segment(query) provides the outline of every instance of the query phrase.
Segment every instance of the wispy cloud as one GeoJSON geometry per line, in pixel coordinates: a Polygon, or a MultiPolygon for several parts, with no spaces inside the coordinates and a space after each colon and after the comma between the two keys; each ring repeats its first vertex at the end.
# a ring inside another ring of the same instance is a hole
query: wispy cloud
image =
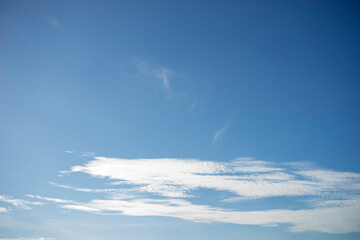
{"type": "Polygon", "coordinates": [[[219,130],[216,131],[214,136],[213,138],[213,142],[215,142],[219,140],[223,134],[228,128],[229,127],[229,123],[226,123],[224,127],[219,130]]]}
{"type": "Polygon", "coordinates": [[[169,79],[171,74],[170,70],[169,70],[165,68],[161,67],[161,68],[157,70],[157,78],[161,80],[162,85],[166,90],[170,90],[170,79],[169,79]]]}
{"type": "Polygon", "coordinates": [[[141,78],[148,80],[150,82],[160,86],[169,93],[171,90],[171,82],[174,75],[174,73],[169,69],[158,64],[154,64],[137,59],[133,59],[133,62],[135,66],[136,70],[136,75],[141,78]]]}
{"type": "Polygon", "coordinates": [[[196,205],[184,200],[176,199],[155,200],[153,199],[116,200],[97,199],[93,200],[88,203],[61,205],[60,207],[68,209],[90,212],[100,214],[119,214],[133,216],[153,216],[174,217],[196,222],[203,222],[207,223],[216,222],[240,224],[246,225],[275,226],[282,223],[291,224],[290,231],[294,232],[313,231],[318,231],[330,233],[339,233],[356,232],[360,230],[360,199],[355,197],[350,204],[348,201],[341,202],[336,206],[317,208],[302,210],[283,210],[279,209],[263,211],[235,211],[228,209],[216,208],[205,205],[196,205]]]}
{"type": "MultiPolygon", "coordinates": [[[[125,194],[126,192],[130,192],[129,191],[122,189],[117,189],[115,188],[109,189],[110,188],[100,189],[86,188],[82,188],[66,185],[59,184],[54,182],[50,182],[48,183],[54,186],[66,189],[68,189],[79,192],[94,193],[115,193],[119,194],[121,193],[125,194]]],[[[127,195],[125,196],[131,197],[133,196],[131,195],[127,195]]],[[[122,195],[124,196],[126,195],[122,195]]]]}
{"type": "Polygon", "coordinates": [[[57,203],[75,203],[74,201],[70,200],[55,198],[44,197],[36,195],[31,195],[29,194],[25,196],[29,197],[34,198],[41,200],[57,203]]]}
{"type": "Polygon", "coordinates": [[[324,201],[324,203],[313,208],[302,209],[296,210],[280,209],[253,211],[238,211],[205,205],[194,204],[188,201],[180,199],[132,199],[128,200],[106,199],[95,199],[88,202],[74,202],[69,200],[65,200],[36,196],[32,196],[36,198],[56,203],[62,208],[72,210],[82,211],[104,215],[152,216],[173,217],[191,221],[208,223],[215,222],[229,223],[245,225],[257,225],[261,226],[274,227],[280,224],[290,224],[289,230],[293,232],[316,231],[331,233],[339,233],[360,232],[360,196],[354,196],[348,199],[332,201],[324,201]]]}
{"type": "Polygon", "coordinates": [[[36,202],[19,199],[16,199],[9,196],[4,195],[0,195],[0,200],[1,202],[5,202],[10,204],[16,207],[24,209],[31,209],[32,206],[38,205],[42,205],[45,203],[40,202],[36,202]]]}
{"type": "Polygon", "coordinates": [[[3,207],[0,207],[0,212],[7,212],[7,209],[3,207]]]}
{"type": "Polygon", "coordinates": [[[94,156],[97,154],[94,152],[82,152],[81,155],[83,157],[89,157],[94,156]]]}
{"type": "Polygon", "coordinates": [[[50,25],[54,28],[58,30],[62,30],[60,31],[64,30],[64,26],[56,17],[52,17],[49,21],[50,25]]]}
{"type": "Polygon", "coordinates": [[[222,136],[226,131],[229,127],[233,119],[237,112],[238,111],[235,111],[226,122],[223,128],[220,129],[215,132],[213,139],[213,143],[214,143],[220,140],[222,136]]]}

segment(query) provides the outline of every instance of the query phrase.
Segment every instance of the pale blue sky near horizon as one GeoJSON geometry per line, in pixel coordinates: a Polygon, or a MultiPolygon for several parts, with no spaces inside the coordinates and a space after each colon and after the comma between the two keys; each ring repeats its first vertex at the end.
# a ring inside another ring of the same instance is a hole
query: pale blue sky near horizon
{"type": "MultiPolygon", "coordinates": [[[[266,194],[224,187],[195,178],[207,171],[215,177],[222,168],[225,183],[230,176],[238,174],[238,166],[272,166],[271,172],[299,180],[309,179],[306,186],[315,186],[327,196],[325,200],[352,200],[359,197],[360,117],[360,50],[359,3],[355,1],[152,1],[3,1],[0,6],[0,239],[127,239],[359,239],[360,226],[337,230],[344,233],[329,233],[327,227],[297,232],[288,231],[291,225],[302,226],[303,222],[276,222],[244,224],[238,219],[231,223],[222,222],[227,211],[259,211],[277,209],[296,210],[313,208],[303,202],[323,198],[307,189],[291,186],[288,190],[276,189],[266,194]],[[117,200],[106,193],[88,193],[75,188],[104,189],[123,188],[133,195],[128,202],[147,209],[137,201],[180,199],[188,201],[169,204],[192,204],[191,209],[204,205],[219,208],[210,223],[198,223],[191,214],[187,220],[178,215],[171,217],[165,211],[153,216],[125,214],[123,209],[117,209],[121,214],[107,215],[106,209],[90,201],[96,199],[117,200]],[[127,172],[95,172],[106,167],[111,158],[116,158],[115,164],[120,170],[127,166],[125,159],[148,166],[142,159],[154,159],[150,167],[162,166],[169,162],[184,167],[184,171],[174,173],[181,184],[169,184],[172,180],[165,173],[174,169],[164,169],[160,185],[147,168],[139,170],[144,176],[121,178],[127,172]],[[330,170],[336,175],[342,173],[351,189],[344,189],[343,182],[323,181],[320,189],[315,177],[295,171],[330,170]],[[57,205],[43,197],[70,200],[72,205],[57,205]],[[246,199],[232,202],[222,200],[239,196],[246,199]],[[90,209],[78,211],[80,206],[97,209],[95,215],[90,209]],[[113,185],[114,179],[125,181],[124,185],[113,185]],[[195,182],[187,182],[184,176],[192,175],[195,182]],[[209,160],[210,170],[200,164],[209,160]],[[16,205],[9,199],[27,201],[16,205]],[[88,164],[90,160],[99,168],[93,169],[88,164]],[[240,163],[230,162],[241,157],[240,163]],[[172,158],[164,163],[162,158],[172,158]]],[[[264,172],[255,172],[251,177],[259,177],[264,172]]]]}

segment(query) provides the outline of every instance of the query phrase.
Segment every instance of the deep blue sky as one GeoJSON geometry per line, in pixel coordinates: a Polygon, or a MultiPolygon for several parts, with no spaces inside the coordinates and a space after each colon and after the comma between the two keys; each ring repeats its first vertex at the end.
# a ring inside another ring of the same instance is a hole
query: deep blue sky
{"type": "MultiPolygon", "coordinates": [[[[62,179],[58,177],[58,172],[89,161],[80,153],[93,152],[100,156],[135,159],[142,158],[192,158],[223,163],[241,157],[249,157],[275,163],[294,162],[308,162],[317,167],[343,172],[360,173],[360,106],[360,28],[359,5],[357,1],[116,1],[8,1],[2,0],[0,7],[0,194],[23,199],[25,194],[64,198],[83,197],[77,193],[61,192],[48,181],[78,186],[90,187],[89,178],[72,176],[62,179]],[[75,151],[72,155],[63,151],[75,151]]],[[[359,234],[289,233],[285,227],[269,228],[222,224],[214,228],[206,224],[186,222],[181,226],[189,232],[180,238],[237,239],[242,238],[263,239],[262,233],[277,239],[355,239],[359,234]]],[[[5,223],[10,217],[15,221],[33,221],[49,214],[45,207],[32,210],[7,212],[6,217],[0,218],[0,238],[6,239],[52,237],[65,240],[67,235],[54,231],[45,236],[38,230],[27,228],[14,230],[5,223]]],[[[148,221],[126,216],[101,216],[73,211],[79,220],[125,222],[124,217],[146,225],[148,221]]],[[[158,226],[145,231],[150,239],[168,239],[167,230],[158,226]]],[[[105,234],[100,230],[92,239],[116,239],[109,229],[105,234]]],[[[128,233],[123,239],[144,239],[137,233],[128,233]]],[[[49,210],[57,220],[64,218],[60,210],[49,210]]],[[[181,232],[174,222],[168,227],[175,232],[181,232]]],[[[91,239],[78,233],[76,239],[91,239]]],[[[216,206],[212,200],[205,204],[216,206]]]]}

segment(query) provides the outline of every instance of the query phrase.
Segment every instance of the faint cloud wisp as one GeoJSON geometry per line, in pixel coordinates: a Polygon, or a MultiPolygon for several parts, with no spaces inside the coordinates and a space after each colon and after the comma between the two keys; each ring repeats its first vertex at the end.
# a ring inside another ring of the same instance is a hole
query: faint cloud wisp
{"type": "Polygon", "coordinates": [[[220,140],[222,136],[229,127],[233,119],[237,112],[238,111],[235,111],[226,122],[223,128],[220,129],[216,131],[214,135],[213,140],[212,142],[214,143],[220,140]]]}
{"type": "Polygon", "coordinates": [[[164,67],[157,64],[152,64],[148,62],[142,61],[138,59],[134,58],[133,61],[135,65],[138,77],[143,78],[149,80],[153,83],[160,85],[164,89],[167,91],[171,91],[171,81],[170,79],[173,74],[170,70],[164,67]]]}
{"type": "Polygon", "coordinates": [[[62,31],[64,30],[64,26],[56,17],[52,17],[49,21],[50,25],[54,28],[58,30],[62,31]]]}
{"type": "Polygon", "coordinates": [[[220,139],[224,132],[228,129],[229,125],[228,122],[223,128],[215,132],[215,134],[213,138],[213,143],[214,143],[220,139]]]}

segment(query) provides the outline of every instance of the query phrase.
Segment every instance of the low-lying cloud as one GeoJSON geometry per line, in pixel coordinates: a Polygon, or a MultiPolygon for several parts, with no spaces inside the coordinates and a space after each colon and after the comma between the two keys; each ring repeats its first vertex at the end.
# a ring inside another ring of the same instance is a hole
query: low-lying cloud
{"type": "MultiPolygon", "coordinates": [[[[87,212],[95,214],[108,215],[123,215],[145,217],[155,216],[172,217],[195,222],[211,223],[213,222],[274,227],[280,224],[288,224],[291,232],[317,231],[331,233],[339,233],[360,232],[360,174],[352,172],[342,172],[318,168],[311,165],[293,164],[287,163],[281,164],[257,160],[250,158],[239,158],[229,162],[202,161],[195,159],[162,158],[158,159],[125,159],[94,156],[92,160],[82,165],[76,165],[65,171],[61,171],[62,175],[78,173],[84,173],[93,178],[103,179],[113,188],[88,188],[78,187],[49,182],[52,186],[91,195],[88,201],[72,199],[65,199],[35,195],[25,195],[38,202],[12,198],[0,194],[0,201],[13,205],[20,208],[28,209],[32,206],[50,203],[64,209],[87,212]],[[236,204],[235,210],[233,202],[245,200],[250,201],[257,200],[259,209],[250,211],[240,210],[242,202],[236,204]],[[263,207],[261,200],[266,201],[271,198],[279,198],[286,203],[286,207],[281,208],[277,207],[271,208],[272,201],[267,202],[263,207]],[[198,190],[210,190],[215,198],[203,197],[203,192],[198,190]],[[200,199],[203,204],[195,204],[194,199],[200,199]],[[296,201],[296,206],[290,205],[296,201]]],[[[0,208],[0,212],[7,212],[6,208],[0,208]]]]}
{"type": "MultiPolygon", "coordinates": [[[[229,162],[204,161],[193,159],[162,158],[158,159],[128,159],[99,157],[95,156],[92,160],[83,165],[72,166],[69,171],[62,171],[61,175],[81,172],[95,178],[108,179],[108,183],[119,188],[103,190],[109,196],[104,199],[94,199],[87,202],[69,202],[59,206],[63,208],[106,215],[155,216],[173,217],[196,222],[217,222],[237,224],[269,226],[275,227],[279,224],[289,224],[291,232],[316,231],[331,233],[337,233],[360,232],[360,174],[351,172],[342,172],[317,168],[309,165],[303,166],[299,164],[279,164],[247,158],[239,158],[229,162]],[[215,191],[221,191],[222,195],[229,197],[221,200],[223,206],[229,202],[280,197],[286,197],[285,200],[294,197],[300,197],[304,208],[296,209],[271,209],[255,211],[246,211],[195,204],[186,199],[201,198],[200,189],[209,189],[215,191]],[[117,198],[115,192],[120,192],[123,188],[135,195],[129,197],[125,196],[117,198]],[[146,193],[146,196],[136,197],[136,193],[146,193]]],[[[78,191],[83,188],[70,187],[52,183],[53,185],[78,191]]],[[[89,190],[83,192],[103,192],[99,189],[89,190]]]]}

